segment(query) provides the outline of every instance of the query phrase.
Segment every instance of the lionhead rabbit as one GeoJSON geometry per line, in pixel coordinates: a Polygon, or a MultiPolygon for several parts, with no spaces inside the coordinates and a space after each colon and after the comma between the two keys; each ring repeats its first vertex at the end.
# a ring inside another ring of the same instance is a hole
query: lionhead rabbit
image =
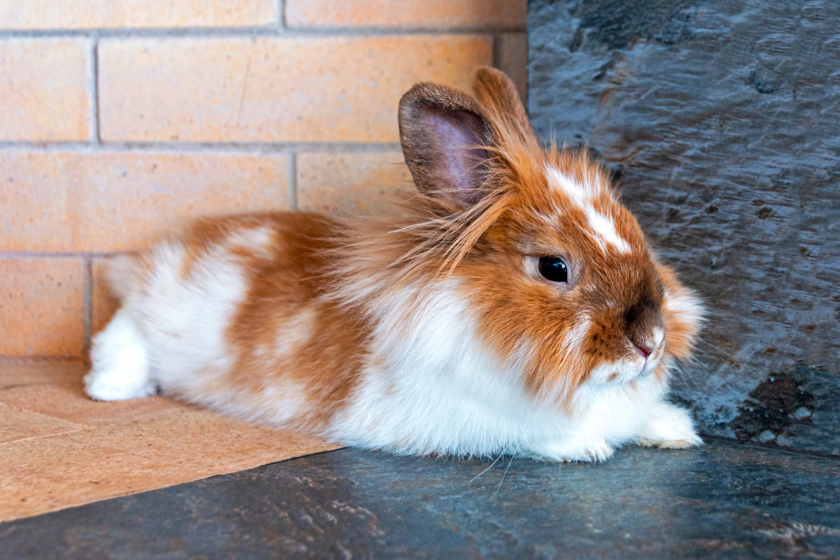
{"type": "Polygon", "coordinates": [[[92,398],[106,400],[144,397],[157,391],[241,418],[308,431],[345,444],[402,453],[464,456],[512,453],[557,460],[603,460],[626,441],[668,448],[701,444],[687,411],[665,401],[672,361],[688,357],[702,312],[697,299],[650,253],[635,218],[619,203],[606,172],[579,152],[540,148],[512,82],[497,70],[481,68],[474,77],[474,98],[447,87],[425,83],[414,86],[399,102],[399,123],[403,152],[419,192],[406,218],[342,222],[309,213],[269,213],[205,219],[137,256],[118,260],[111,266],[111,283],[123,306],[94,343],[86,390],[92,398]]]}

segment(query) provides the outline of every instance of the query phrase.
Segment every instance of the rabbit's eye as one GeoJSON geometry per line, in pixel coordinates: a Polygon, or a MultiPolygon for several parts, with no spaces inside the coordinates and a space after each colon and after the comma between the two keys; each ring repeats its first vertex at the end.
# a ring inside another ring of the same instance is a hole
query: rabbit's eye
{"type": "Polygon", "coordinates": [[[548,256],[539,258],[539,271],[542,276],[548,280],[555,282],[559,282],[564,283],[568,281],[568,270],[566,265],[561,258],[552,256],[548,256]]]}

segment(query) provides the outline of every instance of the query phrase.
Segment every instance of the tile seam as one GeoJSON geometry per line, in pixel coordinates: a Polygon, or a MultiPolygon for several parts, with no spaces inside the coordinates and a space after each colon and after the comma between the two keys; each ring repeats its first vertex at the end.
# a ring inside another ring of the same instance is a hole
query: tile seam
{"type": "Polygon", "coordinates": [[[119,28],[50,29],[36,30],[0,30],[0,40],[11,39],[56,39],[89,37],[95,34],[102,39],[186,38],[247,39],[256,37],[261,38],[279,38],[378,37],[428,35],[442,36],[485,35],[504,33],[525,32],[527,27],[522,25],[474,26],[453,27],[445,26],[404,27],[373,26],[345,27],[278,27],[276,23],[268,26],[233,28],[227,27],[183,28],[119,28]]]}
{"type": "Polygon", "coordinates": [[[83,142],[0,141],[0,151],[12,152],[33,151],[46,153],[65,152],[72,152],[98,154],[121,153],[162,154],[185,154],[200,153],[218,155],[246,154],[255,155],[290,155],[301,152],[372,152],[402,150],[399,142],[224,142],[217,143],[201,142],[168,142],[164,141],[136,142],[105,141],[95,144],[83,142]]]}
{"type": "Polygon", "coordinates": [[[290,155],[289,162],[289,174],[288,179],[289,187],[289,209],[295,212],[298,208],[298,192],[297,175],[298,153],[296,152],[290,155]]]}
{"type": "Polygon", "coordinates": [[[89,92],[91,107],[91,141],[93,145],[100,145],[101,141],[99,117],[100,117],[98,77],[98,68],[99,64],[98,57],[98,36],[94,35],[90,37],[90,44],[88,53],[89,59],[89,74],[88,79],[90,92],[89,92]]]}
{"type": "Polygon", "coordinates": [[[86,252],[82,255],[83,269],[83,341],[82,356],[84,357],[89,355],[92,332],[92,323],[93,303],[92,299],[93,287],[92,262],[93,259],[90,253],[86,252]]]}

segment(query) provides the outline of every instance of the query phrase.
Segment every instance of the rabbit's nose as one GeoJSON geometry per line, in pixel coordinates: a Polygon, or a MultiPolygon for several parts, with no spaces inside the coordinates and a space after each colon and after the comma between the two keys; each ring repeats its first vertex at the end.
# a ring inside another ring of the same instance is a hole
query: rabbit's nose
{"type": "Polygon", "coordinates": [[[652,347],[645,344],[632,343],[633,346],[636,352],[640,355],[645,359],[649,357],[652,352],[652,347]]]}
{"type": "Polygon", "coordinates": [[[637,353],[645,359],[651,355],[660,343],[662,337],[657,334],[663,332],[664,327],[662,315],[658,307],[652,300],[644,298],[625,311],[624,317],[625,335],[637,353]]]}

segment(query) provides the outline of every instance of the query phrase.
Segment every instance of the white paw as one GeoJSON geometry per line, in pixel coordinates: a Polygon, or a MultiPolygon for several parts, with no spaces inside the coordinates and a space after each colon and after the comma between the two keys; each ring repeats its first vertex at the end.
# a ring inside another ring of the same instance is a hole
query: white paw
{"type": "Polygon", "coordinates": [[[117,367],[105,370],[93,369],[85,378],[85,388],[88,395],[95,400],[105,401],[130,399],[146,397],[156,393],[156,386],[150,382],[145,374],[145,368],[135,367],[128,365],[121,368],[117,367]]]}
{"type": "Polygon", "coordinates": [[[534,446],[528,453],[531,457],[547,460],[561,462],[600,462],[604,461],[614,454],[615,449],[608,444],[603,439],[586,443],[580,442],[573,443],[563,442],[556,442],[534,446]]]}
{"type": "Polygon", "coordinates": [[[657,403],[635,440],[639,445],[664,448],[679,449],[702,445],[704,441],[697,435],[692,419],[686,410],[668,403],[657,403]]]}
{"type": "Polygon", "coordinates": [[[692,437],[684,439],[674,440],[670,440],[654,441],[646,439],[640,439],[636,440],[636,443],[642,446],[649,447],[655,447],[669,449],[682,449],[704,445],[702,439],[695,434],[692,437]]]}
{"type": "Polygon", "coordinates": [[[93,367],[85,378],[85,387],[88,395],[97,400],[120,400],[145,397],[156,393],[156,387],[150,376],[148,355],[145,343],[125,310],[120,310],[108,326],[95,338],[91,355],[93,367]]]}

